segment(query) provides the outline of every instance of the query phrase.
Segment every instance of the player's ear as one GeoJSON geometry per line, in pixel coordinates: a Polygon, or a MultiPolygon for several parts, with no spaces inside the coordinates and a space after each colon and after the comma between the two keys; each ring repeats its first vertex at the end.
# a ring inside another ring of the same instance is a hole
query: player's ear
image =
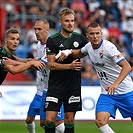
{"type": "Polygon", "coordinates": [[[103,32],[101,30],[101,35],[103,35],[103,32]]]}
{"type": "Polygon", "coordinates": [[[88,33],[86,33],[86,37],[88,38],[88,33]]]}
{"type": "Polygon", "coordinates": [[[60,25],[62,25],[61,22],[61,20],[58,21],[60,25]]]}
{"type": "Polygon", "coordinates": [[[4,42],[7,43],[7,38],[6,39],[5,37],[4,42]]]}

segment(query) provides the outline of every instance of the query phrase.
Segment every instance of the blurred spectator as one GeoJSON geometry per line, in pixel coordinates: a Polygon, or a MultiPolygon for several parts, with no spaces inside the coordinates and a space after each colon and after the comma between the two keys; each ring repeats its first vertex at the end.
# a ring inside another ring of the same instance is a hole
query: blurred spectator
{"type": "Polygon", "coordinates": [[[73,0],[70,5],[70,8],[76,12],[77,12],[77,11],[82,13],[82,15],[85,15],[87,10],[86,11],[86,6],[84,2],[81,0],[73,0]]]}
{"type": "Polygon", "coordinates": [[[100,24],[102,31],[103,35],[103,39],[104,39],[108,40],[109,38],[109,32],[107,28],[105,26],[104,22],[100,22],[99,24],[100,24]]]}
{"type": "Polygon", "coordinates": [[[94,13],[97,8],[99,8],[100,4],[97,0],[86,0],[87,8],[91,13],[94,13]]]}
{"type": "Polygon", "coordinates": [[[26,34],[26,38],[28,41],[28,45],[30,45],[34,43],[37,43],[38,42],[36,38],[36,36],[34,32],[34,29],[32,28],[28,30],[26,34]]]}
{"type": "MultiPolygon", "coordinates": [[[[48,19],[51,28],[49,34],[51,35],[61,30],[61,28],[58,22],[58,18],[57,13],[64,7],[69,7],[75,11],[75,27],[74,31],[86,35],[86,27],[92,22],[98,22],[102,28],[103,35],[103,39],[108,39],[116,45],[118,49],[122,52],[129,62],[132,62],[133,50],[133,0],[72,0],[74,1],[66,0],[25,0],[21,1],[15,0],[4,0],[6,1],[0,2],[2,7],[4,6],[6,10],[6,28],[11,27],[17,28],[17,29],[21,30],[21,34],[22,36],[21,41],[16,53],[20,57],[33,57],[36,53],[36,37],[34,33],[33,26],[34,22],[38,19],[44,18],[48,19]]],[[[99,81],[94,69],[89,61],[83,58],[82,77],[82,85],[99,85],[99,81]]],[[[32,76],[31,72],[27,71],[27,75],[31,75],[34,81],[34,73],[32,76]]]]}
{"type": "Polygon", "coordinates": [[[115,5],[112,0],[103,0],[103,2],[101,2],[99,9],[101,9],[105,11],[106,12],[105,21],[104,20],[105,26],[106,24],[109,28],[110,23],[113,21],[118,19],[118,13],[116,9],[117,9],[115,5]]]}
{"type": "Polygon", "coordinates": [[[19,19],[19,15],[18,11],[19,13],[19,8],[17,8],[18,6],[18,4],[16,0],[8,0],[8,2],[5,2],[5,7],[7,15],[7,20],[6,18],[7,22],[6,21],[7,25],[6,29],[7,27],[7,29],[11,27],[11,25],[9,25],[13,22],[15,22],[19,19]]]}
{"type": "Polygon", "coordinates": [[[129,17],[124,17],[121,23],[121,29],[123,36],[125,44],[126,47],[130,55],[133,54],[132,48],[131,45],[132,41],[133,27],[133,17],[131,17],[127,16],[129,17]]]}
{"type": "Polygon", "coordinates": [[[118,0],[118,8],[121,16],[121,20],[125,19],[125,17],[133,17],[133,0],[118,0]]]}
{"type": "Polygon", "coordinates": [[[118,21],[113,21],[112,24],[108,29],[110,38],[112,37],[116,37],[114,38],[118,39],[118,42],[121,38],[122,40],[122,33],[120,29],[119,30],[119,26],[117,22],[118,21]]]}
{"type": "Polygon", "coordinates": [[[96,22],[98,23],[102,23],[106,24],[105,21],[106,16],[105,18],[106,15],[106,12],[102,9],[97,9],[94,14],[95,16],[96,22]]]}

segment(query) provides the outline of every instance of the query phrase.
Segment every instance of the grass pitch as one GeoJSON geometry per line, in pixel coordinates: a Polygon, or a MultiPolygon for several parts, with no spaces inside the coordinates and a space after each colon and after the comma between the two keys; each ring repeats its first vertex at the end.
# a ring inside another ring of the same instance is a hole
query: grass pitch
{"type": "MultiPolygon", "coordinates": [[[[23,121],[0,121],[0,133],[27,133],[27,130],[25,126],[25,122],[23,121]]],[[[100,132],[96,126],[94,122],[95,121],[76,121],[75,124],[75,133],[100,133],[100,132]]],[[[128,120],[124,121],[110,121],[109,125],[113,128],[116,133],[132,133],[133,131],[133,123],[131,121],[127,121],[128,120]]],[[[44,131],[39,125],[39,121],[35,121],[36,125],[36,133],[44,133],[44,131]]]]}

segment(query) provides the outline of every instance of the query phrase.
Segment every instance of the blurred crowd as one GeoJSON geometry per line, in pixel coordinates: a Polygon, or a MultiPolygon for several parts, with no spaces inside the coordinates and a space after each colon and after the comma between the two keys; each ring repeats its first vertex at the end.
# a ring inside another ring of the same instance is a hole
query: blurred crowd
{"type": "MultiPolygon", "coordinates": [[[[64,7],[69,7],[74,10],[76,14],[75,17],[76,21],[75,22],[75,31],[81,33],[85,35],[87,25],[94,21],[99,23],[101,25],[103,33],[103,39],[107,39],[114,43],[117,47],[123,54],[131,65],[133,68],[133,0],[2,0],[0,6],[4,7],[6,11],[6,29],[13,27],[20,29],[22,36],[20,44],[16,52],[17,56],[21,58],[36,57],[36,41],[37,43],[36,37],[34,33],[33,26],[36,20],[40,19],[45,18],[49,21],[50,25],[50,30],[49,35],[53,34],[60,30],[61,28],[58,22],[58,14],[60,10],[64,7]]],[[[98,77],[95,71],[88,58],[83,58],[82,61],[83,65],[82,70],[82,86],[90,85],[95,86],[99,85],[98,77]]],[[[35,79],[35,72],[29,72],[33,80],[35,79]]],[[[133,79],[133,70],[130,75],[133,79]]]]}

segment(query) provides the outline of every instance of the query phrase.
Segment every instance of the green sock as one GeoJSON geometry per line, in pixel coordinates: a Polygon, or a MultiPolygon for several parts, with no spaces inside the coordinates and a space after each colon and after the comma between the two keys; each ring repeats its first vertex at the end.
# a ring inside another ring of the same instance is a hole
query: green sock
{"type": "Polygon", "coordinates": [[[46,121],[45,125],[45,129],[44,127],[45,133],[55,133],[55,123],[47,123],[46,121]]]}
{"type": "Polygon", "coordinates": [[[74,123],[72,124],[65,124],[65,132],[63,133],[74,133],[74,123]]]}

